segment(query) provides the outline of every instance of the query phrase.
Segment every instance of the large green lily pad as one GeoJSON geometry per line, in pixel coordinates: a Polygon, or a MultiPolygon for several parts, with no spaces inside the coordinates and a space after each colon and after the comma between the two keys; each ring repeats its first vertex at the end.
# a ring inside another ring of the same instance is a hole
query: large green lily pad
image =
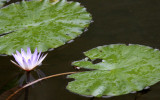
{"type": "Polygon", "coordinates": [[[95,48],[84,53],[87,57],[86,58],[79,61],[76,61],[72,63],[75,67],[76,66],[83,68],[92,69],[91,71],[87,71],[74,74],[67,76],[70,78],[74,78],[75,80],[69,83],[67,87],[67,89],[71,91],[72,92],[82,95],[89,96],[101,97],[102,96],[116,96],[126,94],[137,91],[139,91],[160,81],[160,51],[156,49],[154,49],[150,47],[139,45],[128,45],[120,44],[114,45],[116,44],[112,45],[100,46],[96,48],[95,48]],[[97,59],[101,59],[102,61],[95,63],[96,58],[97,59]]]}
{"type": "Polygon", "coordinates": [[[91,15],[85,10],[87,9],[79,5],[81,4],[77,2],[69,2],[65,0],[56,0],[56,2],[52,2],[52,4],[49,0],[45,0],[37,1],[39,0],[35,0],[33,1],[23,1],[18,4],[14,3],[8,6],[1,9],[0,10],[0,34],[2,35],[0,38],[0,54],[11,54],[17,50],[20,50],[21,48],[26,49],[27,47],[31,47],[32,51],[37,47],[39,52],[40,51],[46,51],[51,48],[56,48],[60,46],[65,44],[66,42],[75,38],[81,34],[85,28],[89,26],[91,19],[91,15]]]}

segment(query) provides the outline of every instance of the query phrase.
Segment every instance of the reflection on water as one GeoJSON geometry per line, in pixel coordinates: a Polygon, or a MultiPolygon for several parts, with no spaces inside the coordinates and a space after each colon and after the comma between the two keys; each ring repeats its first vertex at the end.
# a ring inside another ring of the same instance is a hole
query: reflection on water
{"type": "MultiPolygon", "coordinates": [[[[150,46],[155,48],[160,49],[160,28],[159,30],[160,22],[160,0],[125,0],[121,1],[117,0],[98,0],[100,1],[94,0],[74,0],[81,2],[81,4],[85,6],[92,15],[93,17],[94,23],[92,23],[87,31],[77,38],[72,42],[56,49],[48,52],[48,56],[44,62],[42,66],[38,67],[47,75],[65,72],[75,71],[75,69],[71,66],[71,62],[84,58],[83,52],[95,47],[102,45],[105,45],[117,43],[121,43],[130,44],[128,43],[136,44],[140,44],[150,46]]],[[[141,95],[138,94],[138,98],[136,97],[137,93],[108,98],[89,98],[85,97],[72,93],[65,89],[66,85],[73,79],[66,79],[66,76],[61,76],[59,77],[55,77],[37,84],[32,88],[30,88],[29,93],[29,100],[91,100],[149,100],[160,100],[160,85],[159,83],[151,87],[149,92],[147,94],[141,95]]],[[[11,63],[9,60],[14,58],[7,56],[1,56],[0,59],[1,66],[0,67],[0,87],[4,86],[8,82],[13,80],[15,78],[11,78],[15,75],[21,71],[13,65],[11,63]]],[[[21,95],[19,100],[24,100],[24,95],[21,95]]]]}

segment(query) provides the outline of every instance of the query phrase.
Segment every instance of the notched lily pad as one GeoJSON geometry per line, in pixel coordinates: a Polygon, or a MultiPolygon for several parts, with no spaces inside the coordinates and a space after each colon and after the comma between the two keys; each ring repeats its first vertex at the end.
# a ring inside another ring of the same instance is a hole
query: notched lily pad
{"type": "Polygon", "coordinates": [[[75,66],[83,68],[92,69],[94,70],[88,71],[87,71],[74,74],[68,76],[68,78],[73,78],[76,80],[68,83],[67,89],[73,92],[81,95],[90,96],[100,97],[105,96],[116,96],[131,93],[131,92],[143,90],[146,87],[153,85],[158,82],[160,81],[160,51],[147,46],[137,45],[112,44],[114,45],[112,45],[100,46],[96,48],[90,50],[86,52],[84,52],[85,56],[88,56],[86,58],[79,61],[76,61],[72,63],[75,66]],[[95,63],[94,65],[93,61],[97,59],[101,59],[101,62],[95,63]],[[91,59],[92,61],[89,60],[91,59]]]}
{"type": "Polygon", "coordinates": [[[29,47],[33,50],[37,47],[39,52],[40,50],[45,51],[46,51],[51,48],[56,48],[60,46],[65,44],[66,42],[75,38],[81,34],[82,34],[83,30],[90,24],[91,20],[91,15],[85,10],[87,9],[83,7],[77,2],[69,2],[65,0],[52,0],[56,2],[52,2],[49,0],[45,0],[37,1],[39,0],[35,0],[33,1],[23,1],[18,4],[11,4],[8,6],[1,9],[0,10],[0,54],[9,54],[9,55],[17,50],[20,50],[20,48],[27,49],[25,48],[29,47]]]}

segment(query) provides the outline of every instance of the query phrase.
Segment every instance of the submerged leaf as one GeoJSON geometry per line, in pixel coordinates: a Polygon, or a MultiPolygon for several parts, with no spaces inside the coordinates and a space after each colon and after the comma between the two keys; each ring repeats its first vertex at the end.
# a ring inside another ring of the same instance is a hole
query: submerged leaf
{"type": "Polygon", "coordinates": [[[73,78],[76,80],[68,83],[67,89],[68,89],[72,92],[87,96],[94,96],[98,97],[105,96],[114,96],[126,94],[136,91],[139,91],[143,89],[148,86],[154,85],[156,83],[160,81],[160,51],[156,49],[153,49],[149,47],[140,45],[130,45],[116,44],[118,45],[114,45],[100,46],[84,53],[84,54],[88,57],[82,60],[73,62],[73,65],[78,67],[90,69],[94,69],[94,70],[73,74],[68,76],[69,78],[73,78]],[[95,64],[92,62],[97,59],[102,59],[102,61],[95,64]],[[92,61],[89,61],[90,58],[92,61]]]}
{"type": "Polygon", "coordinates": [[[65,0],[56,0],[56,2],[52,2],[51,4],[50,0],[35,1],[23,1],[18,4],[11,4],[8,6],[4,8],[0,9],[0,54],[9,54],[9,55],[17,50],[20,50],[20,48],[27,49],[25,48],[29,47],[33,50],[37,47],[39,52],[40,50],[44,51],[48,50],[50,48],[56,48],[60,46],[65,44],[66,42],[75,38],[80,35],[83,31],[86,26],[87,28],[90,23],[91,19],[91,15],[88,13],[84,7],[80,6],[80,3],[76,2],[69,2],[65,0]]]}

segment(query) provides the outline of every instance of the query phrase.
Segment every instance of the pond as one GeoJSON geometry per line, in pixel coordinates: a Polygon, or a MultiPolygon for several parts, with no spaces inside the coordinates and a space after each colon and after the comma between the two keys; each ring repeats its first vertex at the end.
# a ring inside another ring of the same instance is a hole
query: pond
{"type": "MultiPolygon", "coordinates": [[[[58,48],[47,52],[48,56],[46,58],[43,62],[43,65],[39,67],[45,74],[46,76],[59,73],[67,72],[76,71],[72,65],[71,67],[71,62],[82,59],[85,57],[83,53],[84,52],[98,46],[121,43],[126,44],[140,44],[149,46],[155,48],[160,49],[160,7],[160,1],[156,0],[120,0],[122,1],[116,0],[99,0],[101,1],[93,0],[73,0],[79,2],[86,7],[88,12],[92,13],[93,21],[95,21],[89,25],[88,31],[84,32],[81,36],[76,38],[73,42],[69,43],[58,48]]],[[[125,95],[108,98],[95,98],[85,97],[71,92],[66,89],[68,82],[74,79],[67,79],[66,76],[61,76],[59,77],[51,78],[47,80],[40,82],[36,84],[32,87],[30,87],[29,94],[29,100],[160,100],[160,83],[155,84],[155,85],[150,87],[148,91],[144,91],[137,93],[133,93],[125,95]]],[[[11,86],[5,85],[9,82],[15,80],[18,74],[22,72],[19,68],[16,67],[9,61],[15,59],[11,56],[0,56],[0,64],[1,62],[0,71],[0,93],[4,92],[4,89],[7,89],[11,86]]],[[[24,100],[24,94],[18,96],[17,100],[24,100]]],[[[10,1],[14,3],[14,0],[10,1]]]]}

